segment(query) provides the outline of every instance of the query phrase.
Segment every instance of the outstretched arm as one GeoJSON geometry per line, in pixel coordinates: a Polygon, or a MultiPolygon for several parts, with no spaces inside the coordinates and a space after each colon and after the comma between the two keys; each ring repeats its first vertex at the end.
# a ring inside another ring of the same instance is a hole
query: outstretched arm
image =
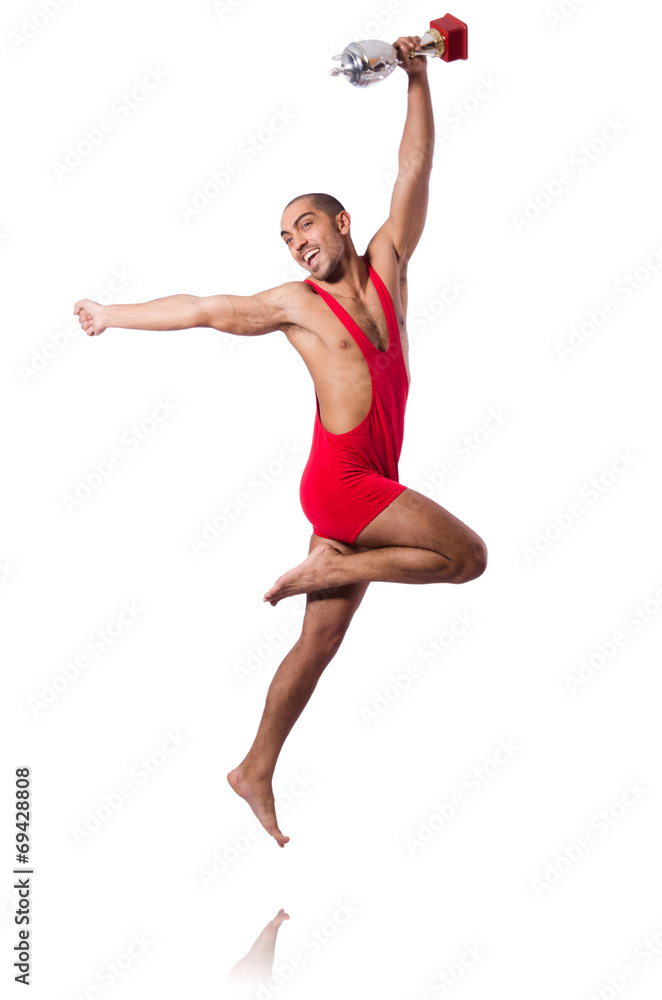
{"type": "Polygon", "coordinates": [[[182,294],[169,296],[138,304],[124,305],[102,305],[88,299],[78,300],[73,313],[78,315],[81,326],[89,336],[99,335],[110,327],[121,328],[164,331],[208,327],[239,335],[259,335],[281,329],[290,321],[285,308],[287,283],[251,296],[220,295],[205,297],[182,294]]]}
{"type": "Polygon", "coordinates": [[[407,115],[399,152],[399,171],[393,190],[389,217],[385,225],[400,262],[407,262],[418,244],[424,228],[427,214],[430,175],[432,167],[435,137],[433,113],[427,73],[428,56],[409,58],[408,51],[412,47],[420,50],[420,36],[400,37],[394,44],[405,71],[408,75],[408,94],[407,115]]]}

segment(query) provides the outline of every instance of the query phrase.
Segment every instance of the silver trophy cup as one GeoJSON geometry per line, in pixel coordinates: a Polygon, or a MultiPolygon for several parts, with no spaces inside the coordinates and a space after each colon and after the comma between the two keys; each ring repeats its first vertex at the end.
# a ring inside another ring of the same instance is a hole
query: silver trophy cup
{"type": "MultiPolygon", "coordinates": [[[[402,63],[394,46],[385,42],[373,39],[349,43],[341,54],[331,57],[341,63],[329,71],[331,76],[344,75],[353,86],[365,87],[385,79],[402,63]]],[[[467,25],[451,15],[447,14],[431,23],[429,28],[421,38],[421,50],[410,49],[408,57],[428,56],[439,57],[447,61],[467,58],[467,25]]]]}

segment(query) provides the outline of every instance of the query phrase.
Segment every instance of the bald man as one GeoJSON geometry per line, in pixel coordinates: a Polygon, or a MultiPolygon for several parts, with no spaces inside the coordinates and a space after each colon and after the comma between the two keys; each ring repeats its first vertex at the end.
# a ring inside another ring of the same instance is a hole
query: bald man
{"type": "Polygon", "coordinates": [[[209,327],[240,336],[257,336],[281,330],[305,363],[315,386],[316,407],[312,446],[299,491],[302,507],[313,529],[306,559],[275,581],[262,599],[273,605],[294,594],[307,594],[301,635],[278,668],[269,689],[257,735],[245,759],[227,775],[231,787],[246,800],[266,830],[282,848],[289,840],[278,827],[272,784],[277,759],[288,734],[307,703],[323,671],[334,656],[371,581],[417,584],[470,582],[485,572],[487,548],[479,535],[438,503],[399,482],[398,468],[410,378],[406,324],[408,263],[422,235],[426,218],[434,142],[434,124],[427,74],[427,58],[412,56],[420,47],[420,36],[403,36],[394,43],[408,78],[408,105],[389,217],[371,239],[363,255],[357,254],[350,232],[351,216],[334,196],[321,193],[299,195],[286,206],[281,218],[281,238],[292,258],[309,273],[305,281],[291,281],[251,296],[216,295],[208,297],[175,295],[136,305],[103,306],[83,298],[73,309],[87,335],[99,335],[108,327],[155,330],[209,327]]]}

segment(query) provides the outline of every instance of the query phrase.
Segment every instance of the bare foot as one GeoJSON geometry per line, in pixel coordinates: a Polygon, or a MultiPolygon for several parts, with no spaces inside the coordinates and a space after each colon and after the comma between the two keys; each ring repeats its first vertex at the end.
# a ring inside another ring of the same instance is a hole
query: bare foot
{"type": "Polygon", "coordinates": [[[337,585],[336,577],[337,561],[343,554],[330,543],[319,543],[304,561],[278,578],[275,584],[264,596],[263,600],[275,606],[281,599],[298,594],[315,592],[337,585]]]}
{"type": "Polygon", "coordinates": [[[274,797],[270,778],[259,779],[247,772],[240,766],[227,774],[227,780],[235,792],[247,802],[266,831],[275,838],[281,849],[291,839],[282,834],[278,826],[275,809],[274,797]]]}

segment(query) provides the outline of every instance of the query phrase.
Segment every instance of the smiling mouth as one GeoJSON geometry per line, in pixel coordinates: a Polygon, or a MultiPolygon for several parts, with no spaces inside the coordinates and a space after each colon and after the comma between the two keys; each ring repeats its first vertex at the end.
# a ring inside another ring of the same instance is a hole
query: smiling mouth
{"type": "Polygon", "coordinates": [[[320,251],[319,247],[314,250],[309,252],[305,255],[303,259],[305,263],[309,265],[319,256],[320,251]]]}

